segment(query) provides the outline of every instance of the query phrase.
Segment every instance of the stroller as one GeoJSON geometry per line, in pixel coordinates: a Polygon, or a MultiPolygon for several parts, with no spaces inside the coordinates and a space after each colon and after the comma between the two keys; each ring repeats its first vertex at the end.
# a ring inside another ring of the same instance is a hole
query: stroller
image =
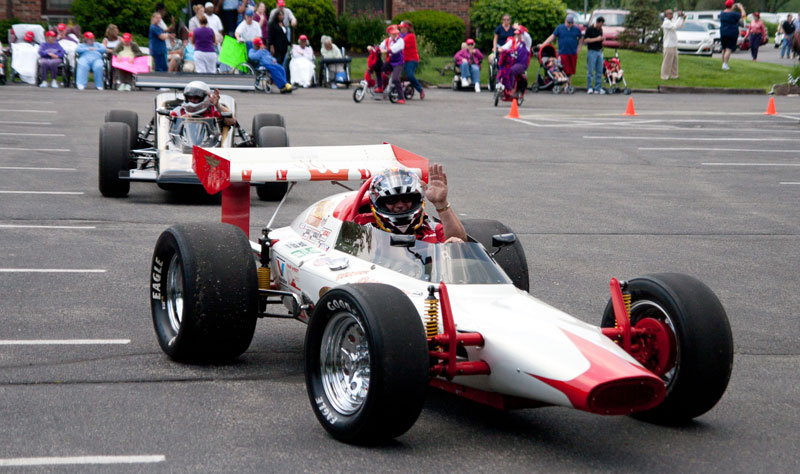
{"type": "Polygon", "coordinates": [[[554,94],[558,94],[562,92],[569,94],[574,94],[574,87],[569,83],[569,79],[564,73],[554,47],[548,44],[541,47],[537,55],[539,63],[537,70],[537,77],[535,83],[531,85],[531,89],[536,92],[546,90],[552,90],[554,94]]]}
{"type": "Polygon", "coordinates": [[[527,79],[524,73],[515,78],[511,72],[511,67],[513,64],[513,57],[511,51],[506,50],[500,52],[498,62],[498,70],[493,98],[495,108],[501,100],[505,102],[509,102],[515,99],[517,100],[517,105],[522,105],[527,87],[527,79]],[[514,90],[517,85],[516,80],[520,81],[518,89],[517,97],[514,97],[514,90]]]}
{"type": "Polygon", "coordinates": [[[628,96],[631,92],[625,80],[624,73],[621,67],[618,54],[616,52],[614,57],[610,57],[604,58],[603,65],[603,78],[606,85],[606,93],[613,94],[621,92],[628,96]],[[620,81],[623,87],[621,91],[619,86],[620,81]]]}

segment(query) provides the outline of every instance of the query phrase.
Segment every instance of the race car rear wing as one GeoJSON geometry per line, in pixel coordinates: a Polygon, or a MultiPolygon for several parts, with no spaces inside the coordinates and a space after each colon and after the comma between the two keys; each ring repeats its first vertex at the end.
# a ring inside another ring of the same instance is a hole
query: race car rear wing
{"type": "Polygon", "coordinates": [[[215,148],[211,149],[194,146],[192,168],[208,193],[213,194],[222,191],[222,221],[238,226],[249,236],[250,184],[275,182],[322,181],[363,181],[388,168],[404,167],[418,173],[424,182],[428,181],[428,160],[411,152],[390,144],[374,145],[259,148],[215,148]]]}

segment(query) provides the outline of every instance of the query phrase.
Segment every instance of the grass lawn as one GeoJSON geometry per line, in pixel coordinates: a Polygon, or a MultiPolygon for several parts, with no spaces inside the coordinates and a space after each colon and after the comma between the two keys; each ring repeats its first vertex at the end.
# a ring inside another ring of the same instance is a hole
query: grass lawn
{"type": "MultiPolygon", "coordinates": [[[[731,59],[729,71],[721,71],[721,55],[715,54],[712,58],[686,55],[679,55],[679,79],[666,81],[660,80],[661,54],[645,53],[627,50],[619,50],[620,61],[629,87],[655,89],[659,84],[679,86],[735,88],[759,88],[768,91],[773,84],[784,83],[791,68],[786,66],[762,62],[752,62],[747,55],[740,59],[731,59]]],[[[447,71],[443,77],[437,70],[445,66],[454,64],[451,57],[434,57],[422,72],[416,74],[419,79],[436,84],[450,85],[453,75],[452,71],[447,71]]],[[[576,86],[586,87],[586,48],[578,57],[577,71],[572,83],[576,86]]],[[[360,80],[363,76],[366,65],[366,57],[355,57],[351,65],[351,74],[354,81],[360,80]]],[[[529,78],[534,78],[539,64],[534,57],[528,72],[529,78]]],[[[482,84],[487,84],[488,67],[485,60],[481,70],[482,84]]],[[[614,50],[607,50],[606,54],[612,55],[614,50]]]]}

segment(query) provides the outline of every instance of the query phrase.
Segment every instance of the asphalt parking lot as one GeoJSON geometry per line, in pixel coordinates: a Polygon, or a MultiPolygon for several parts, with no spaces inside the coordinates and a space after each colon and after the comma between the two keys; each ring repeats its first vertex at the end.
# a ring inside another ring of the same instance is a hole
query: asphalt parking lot
{"type": "MultiPolygon", "coordinates": [[[[337,443],[319,426],[309,406],[303,379],[303,325],[293,321],[261,320],[249,351],[234,365],[194,366],[172,363],[159,349],[152,327],[146,285],[153,246],[161,231],[175,223],[218,221],[219,203],[181,199],[150,184],[133,183],[128,199],[105,199],[97,189],[98,130],[108,109],[136,110],[141,124],[152,117],[154,92],[47,90],[15,85],[0,88],[0,334],[0,467],[28,465],[43,472],[666,472],[798,472],[797,456],[800,389],[798,259],[800,244],[800,115],[797,97],[776,97],[778,116],[765,116],[767,96],[635,94],[636,117],[622,116],[628,97],[528,94],[518,120],[507,120],[508,104],[492,108],[491,95],[435,90],[402,106],[370,100],[355,105],[348,90],[300,90],[290,96],[235,93],[238,117],[248,128],[254,112],[284,113],[292,146],[392,143],[444,164],[450,181],[450,203],[459,215],[500,219],[517,232],[526,248],[533,295],[588,322],[598,323],[606,302],[609,278],[677,270],[700,278],[718,294],[729,315],[735,342],[734,370],[727,392],[715,409],[687,425],[664,428],[625,417],[604,417],[561,408],[499,412],[433,391],[416,426],[394,442],[368,449],[337,443]]],[[[286,226],[299,211],[338,189],[326,183],[298,184],[275,222],[286,226]]],[[[252,236],[268,220],[275,205],[258,201],[253,193],[252,236]]]]}

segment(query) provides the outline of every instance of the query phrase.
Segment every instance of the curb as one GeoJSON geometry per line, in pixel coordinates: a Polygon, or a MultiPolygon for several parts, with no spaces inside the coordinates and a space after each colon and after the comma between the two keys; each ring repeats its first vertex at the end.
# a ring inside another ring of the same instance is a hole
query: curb
{"type": "Polygon", "coordinates": [[[658,92],[671,94],[675,93],[690,94],[721,94],[744,95],[765,95],[766,91],[763,89],[728,88],[702,87],[671,86],[658,85],[658,92]]]}

